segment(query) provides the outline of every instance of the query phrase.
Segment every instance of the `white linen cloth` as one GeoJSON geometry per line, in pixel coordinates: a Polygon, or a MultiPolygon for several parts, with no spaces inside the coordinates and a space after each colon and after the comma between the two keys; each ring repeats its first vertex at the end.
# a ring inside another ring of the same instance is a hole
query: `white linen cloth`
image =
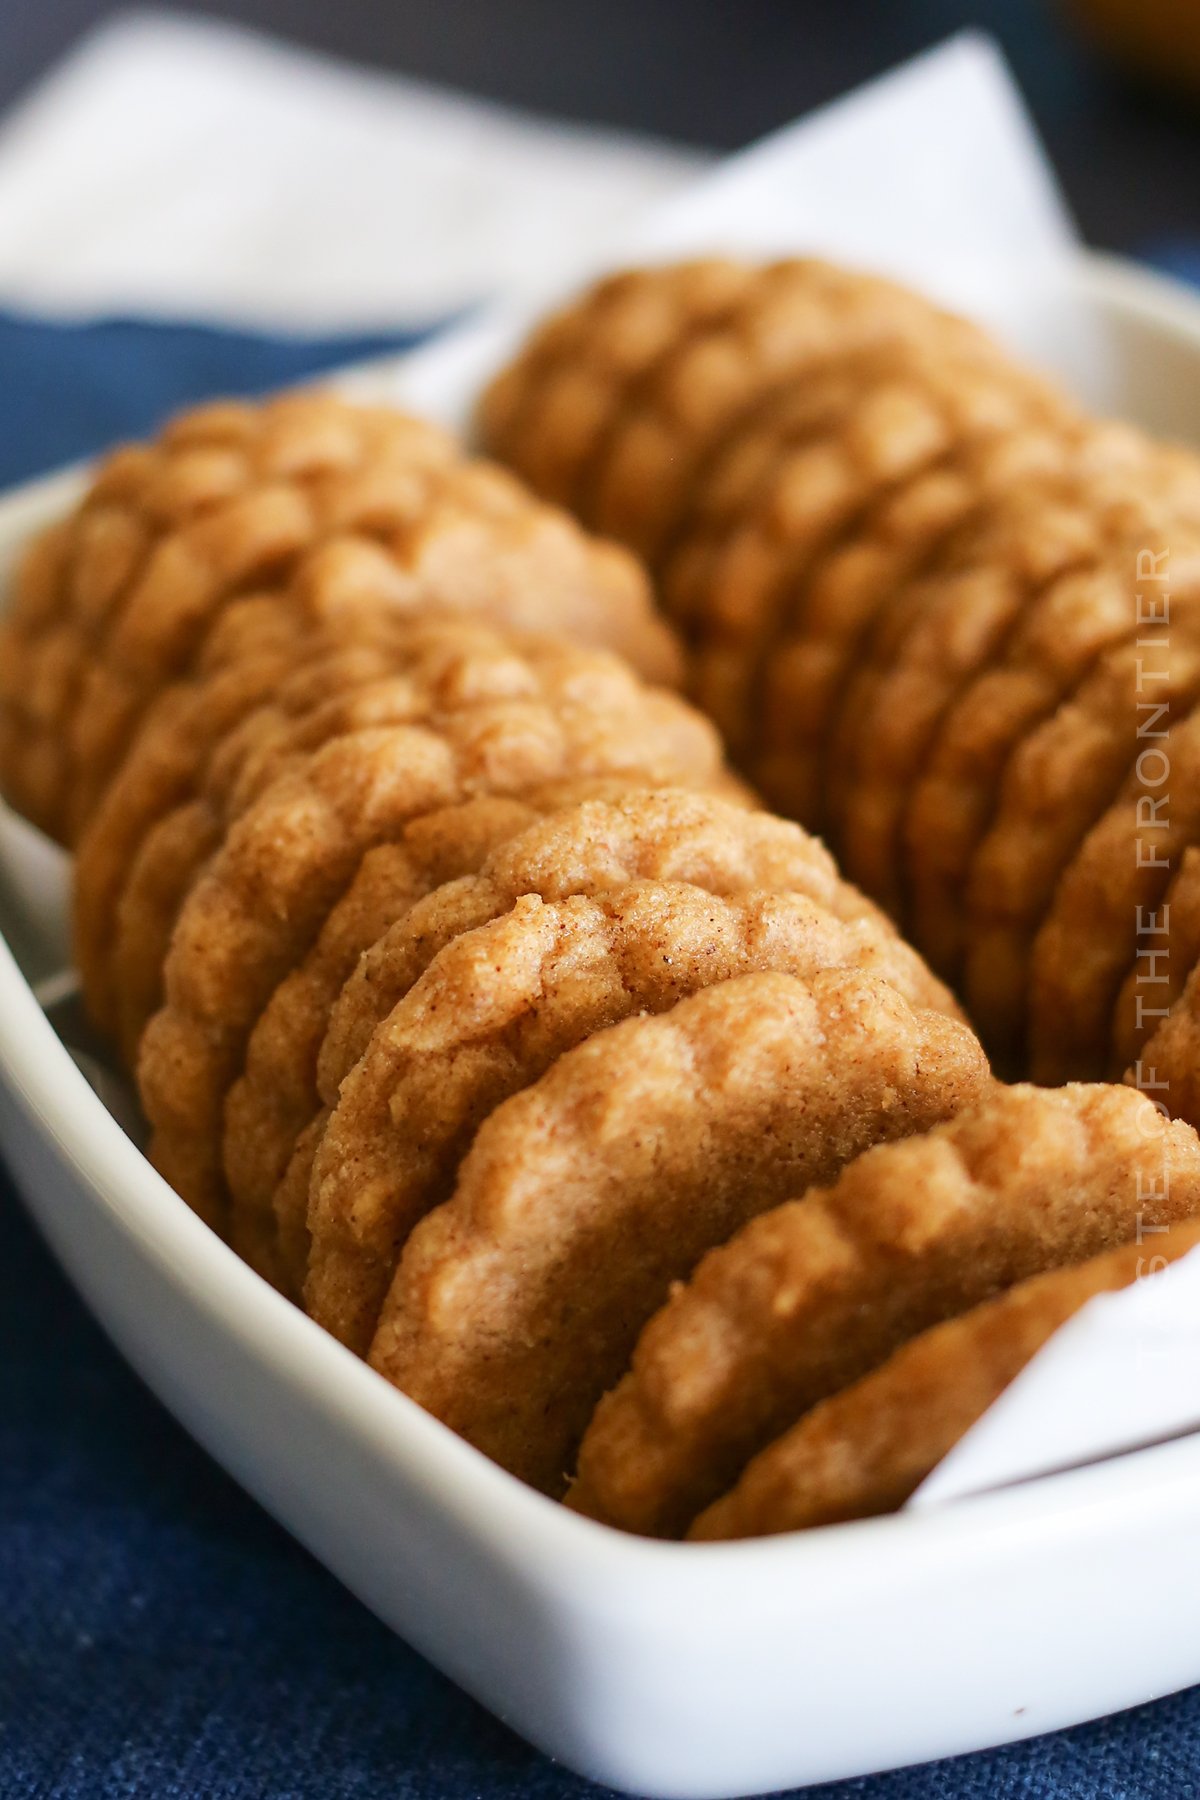
{"type": "Polygon", "coordinates": [[[137,315],[316,333],[400,329],[439,320],[475,301],[568,270],[626,222],[697,175],[702,155],[612,132],[542,120],[408,79],[343,65],[232,26],[177,16],[123,13],[91,34],[0,126],[0,302],[51,316],[137,315]]]}

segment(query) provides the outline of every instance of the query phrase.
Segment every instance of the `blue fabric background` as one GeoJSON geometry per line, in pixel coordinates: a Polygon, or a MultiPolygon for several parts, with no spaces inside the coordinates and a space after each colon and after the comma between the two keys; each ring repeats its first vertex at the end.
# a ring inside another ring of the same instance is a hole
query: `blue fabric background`
{"type": "MultiPolygon", "coordinates": [[[[23,1215],[0,1164],[0,1800],[426,1800],[564,1799],[596,1792],[526,1747],[388,1633],[205,1458],[125,1368],[60,1277],[23,1215]]],[[[255,391],[387,346],[379,341],[280,342],[199,329],[115,323],[75,329],[0,315],[0,484],[12,481],[153,425],[173,406],[220,391],[255,391]]],[[[810,1792],[819,1800],[1180,1800],[1200,1793],[1200,1689],[1089,1727],[997,1752],[810,1792]]],[[[1162,254],[1181,272],[1200,269],[1200,253],[1184,244],[1162,254]]]]}

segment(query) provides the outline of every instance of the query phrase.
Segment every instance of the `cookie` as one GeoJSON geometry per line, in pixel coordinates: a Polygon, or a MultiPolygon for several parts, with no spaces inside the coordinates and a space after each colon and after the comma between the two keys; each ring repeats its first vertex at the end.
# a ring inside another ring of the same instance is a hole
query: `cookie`
{"type": "Polygon", "coordinates": [[[859,731],[884,727],[875,690],[890,670],[893,641],[939,570],[947,582],[963,571],[963,560],[985,503],[1017,482],[1055,468],[1062,457],[1061,432],[1025,430],[974,443],[900,488],[874,517],[860,541],[846,545],[815,572],[796,598],[785,632],[776,640],[762,682],[758,740],[747,767],[778,809],[822,831],[837,817],[859,731]],[[886,603],[894,616],[886,631],[876,623],[886,603]]]}
{"type": "MultiPolygon", "coordinates": [[[[900,344],[859,358],[836,359],[825,384],[840,370],[851,385],[849,396],[834,402],[832,422],[824,438],[784,458],[774,480],[765,484],[715,563],[706,594],[692,662],[692,692],[724,731],[736,761],[752,762],[758,732],[761,691],[778,642],[797,629],[805,614],[807,584],[817,577],[823,561],[870,531],[876,510],[971,443],[989,440],[1056,415],[1040,385],[1019,378],[1001,358],[929,353],[923,345],[900,344]]],[[[816,379],[801,391],[823,386],[816,379]]]]}
{"type": "Polygon", "coordinates": [[[74,789],[74,810],[85,816],[92,787],[98,787],[116,759],[149,692],[188,664],[213,616],[230,595],[256,585],[283,583],[317,540],[336,532],[378,531],[423,488],[418,472],[448,471],[457,453],[443,432],[387,410],[354,407],[325,396],[295,396],[266,404],[256,433],[257,451],[243,492],[160,535],[140,574],[111,609],[102,631],[91,633],[71,722],[71,753],[88,786],[74,789]]]}
{"type": "MultiPolygon", "coordinates": [[[[427,961],[447,938],[446,908],[434,891],[453,881],[471,895],[448,916],[475,924],[500,915],[524,892],[554,900],[576,892],[595,892],[641,877],[690,880],[719,893],[740,887],[800,888],[823,897],[841,888],[827,853],[792,828],[713,797],[677,789],[637,791],[635,776],[616,781],[564,784],[519,798],[478,800],[414,822],[397,842],[371,850],[307,956],[276,990],[249,1038],[244,1071],[226,1101],[224,1165],[233,1207],[232,1242],[264,1272],[274,1234],[272,1200],[299,1136],[321,1104],[317,1064],[336,1001],[349,978],[368,1000],[373,1021],[359,1026],[364,1047],[374,1026],[401,998],[414,943],[427,961]]],[[[356,1051],[326,1089],[329,1103],[360,1052],[356,1051]]]]}
{"type": "Polygon", "coordinates": [[[85,495],[74,511],[36,536],[19,559],[2,630],[5,646],[3,699],[19,707],[25,699],[19,677],[28,677],[37,662],[19,668],[16,652],[28,650],[70,618],[94,630],[102,626],[114,604],[140,568],[156,534],[188,521],[244,490],[249,472],[235,434],[201,444],[124,445],[106,455],[93,470],[85,495]]]}
{"type": "Polygon", "coordinates": [[[771,641],[789,596],[819,556],[849,534],[880,489],[913,473],[937,453],[940,423],[933,407],[916,405],[889,417],[889,393],[868,385],[865,395],[856,382],[843,375],[846,386],[842,400],[833,402],[826,430],[785,443],[743,516],[717,545],[693,635],[690,691],[722,731],[736,761],[748,759],[756,732],[755,691],[760,658],[771,641]]]}
{"type": "Polygon", "coordinates": [[[654,378],[612,435],[580,514],[591,527],[620,540],[655,566],[689,502],[699,469],[730,424],[782,381],[806,379],[837,355],[913,338],[950,347],[988,344],[982,333],[889,282],[813,260],[798,259],[757,268],[740,305],[709,329],[692,335],[655,370],[654,378]]]}
{"type": "Polygon", "coordinates": [[[231,1204],[230,1241],[241,1256],[276,1285],[298,1295],[279,1268],[272,1198],[300,1133],[317,1111],[316,1061],[331,1006],[361,953],[430,889],[477,868],[494,844],[524,829],[537,815],[536,808],[520,799],[487,796],[416,818],[398,837],[367,852],[343,896],[334,905],[308,955],[277,987],[248,1038],[244,1069],[225,1100],[223,1167],[231,1204]]]}
{"type": "MultiPolygon", "coordinates": [[[[723,895],[748,890],[800,893],[845,920],[866,919],[887,935],[891,930],[879,913],[839,879],[825,849],[791,824],[741,809],[708,794],[648,790],[557,809],[544,821],[499,838],[476,881],[460,881],[412,905],[402,889],[389,926],[365,936],[387,908],[362,913],[355,965],[339,957],[345,987],[332,993],[333,967],[320,941],[309,959],[278,991],[252,1038],[236,1116],[232,1092],[226,1115],[226,1164],[235,1198],[260,1211],[271,1195],[266,1181],[272,1169],[284,1280],[293,1286],[307,1263],[307,1172],[324,1130],[306,1134],[301,1152],[286,1160],[319,1101],[332,1110],[343,1082],[368,1047],[374,1031],[406,994],[439,949],[462,932],[500,916],[524,893],[552,902],[574,894],[597,894],[635,879],[683,882],[723,895]],[[234,1180],[230,1161],[234,1145],[240,1162],[253,1152],[261,1170],[256,1182],[234,1180]]],[[[914,997],[950,1015],[957,1010],[949,992],[910,964],[914,997]]],[[[337,943],[347,944],[336,910],[329,923],[337,943]]]]}
{"type": "Polygon", "coordinates": [[[1165,922],[1157,917],[1171,875],[1184,851],[1197,842],[1200,825],[1200,711],[1171,726],[1167,739],[1144,746],[1117,799],[1091,830],[1060,880],[1051,906],[1036,936],[1031,960],[1028,1009],[1028,1059],[1032,1078],[1047,1083],[1108,1071],[1112,1017],[1122,984],[1149,932],[1165,922]]]}
{"type": "Polygon", "coordinates": [[[942,564],[885,601],[874,623],[866,665],[847,689],[829,759],[829,825],[849,865],[858,867],[880,900],[900,918],[907,910],[905,825],[926,761],[936,746],[945,713],[960,685],[996,657],[1025,608],[1034,602],[1041,588],[1079,557],[1088,522],[1048,498],[1049,471],[1042,471],[1034,483],[1008,483],[997,493],[983,496],[974,518],[957,537],[942,564]]]}
{"type": "MultiPolygon", "coordinates": [[[[546,899],[578,891],[582,880],[593,893],[599,882],[630,878],[634,856],[642,876],[679,880],[717,892],[732,893],[740,887],[803,893],[843,920],[865,919],[890,936],[894,929],[878,910],[840,877],[825,847],[793,824],[754,811],[735,823],[722,796],[630,795],[629,805],[607,811],[604,841],[582,848],[570,840],[581,827],[586,830],[599,808],[565,814],[512,847],[528,859],[516,864],[507,856],[491,873],[501,880],[500,895],[518,893],[522,880],[546,899]],[[656,850],[639,841],[631,828],[657,814],[668,836],[656,850]],[[599,873],[605,853],[610,857],[607,879],[599,873]],[[672,811],[677,818],[674,832],[665,820],[672,811]]],[[[334,1005],[318,1064],[318,1086],[325,1104],[333,1105],[342,1081],[366,1049],[373,1031],[412,983],[411,946],[446,940],[445,926],[429,915],[451,899],[458,918],[458,896],[445,895],[409,921],[401,920],[366,951],[334,1005]]],[[[947,989],[913,959],[908,977],[914,1002],[955,1016],[958,1007],[947,989]]]]}
{"type": "Polygon", "coordinates": [[[687,1534],[694,1541],[727,1540],[776,1534],[897,1511],[1024,1369],[1046,1342],[1094,1296],[1119,1290],[1151,1276],[1200,1244],[1200,1224],[1178,1225],[1151,1246],[1133,1243],[1072,1268],[1060,1269],[1021,1282],[1000,1297],[919,1335],[871,1374],[823,1402],[752,1461],[733,1490],[702,1513],[687,1534]]]}
{"type": "Polygon", "coordinates": [[[108,942],[107,959],[94,968],[87,943],[88,1000],[97,1022],[106,1028],[111,1015],[124,1058],[132,1062],[146,1021],[161,1001],[161,966],[182,901],[231,822],[275,778],[326,741],[368,728],[423,718],[440,703],[467,698],[456,679],[469,666],[469,691],[475,698],[531,691],[533,680],[526,665],[490,633],[465,621],[391,621],[370,610],[360,627],[339,634],[336,648],[326,635],[314,641],[311,655],[284,659],[272,689],[254,706],[223,707],[231,691],[240,700],[262,672],[261,659],[243,658],[233,669],[164,696],[174,756],[164,756],[158,732],[148,730],[132,751],[97,822],[99,849],[91,831],[86,834],[89,855],[76,876],[78,937],[92,914],[84,912],[83,889],[111,903],[115,929],[108,942]],[[181,735],[170,695],[183,696],[185,717],[197,730],[181,735]],[[123,854],[100,869],[106,885],[97,881],[97,860],[110,846],[123,854]],[[442,691],[449,675],[451,696],[442,691]]]}
{"type": "Polygon", "coordinates": [[[568,507],[580,507],[599,449],[636,390],[663,356],[707,322],[725,313],[752,278],[749,269],[713,258],[656,269],[634,270],[603,280],[550,322],[549,334],[540,327],[530,344],[486,389],[478,410],[484,443],[544,497],[568,507]]]}
{"type": "Polygon", "coordinates": [[[247,1034],[277,985],[305,954],[367,849],[392,837],[417,815],[483,793],[513,793],[554,780],[635,770],[649,781],[701,780],[720,771],[720,759],[711,728],[681,702],[641,686],[617,659],[544,640],[513,638],[513,654],[535,683],[532,697],[464,705],[417,724],[384,726],[333,738],[272,784],[230,827],[219,853],[192,888],[176,923],[163,976],[166,1004],[144,1033],[138,1059],[139,1084],[157,1166],[200,1211],[219,1219],[223,1211],[218,1162],[220,1112],[225,1092],[239,1072],[247,1034]]]}
{"type": "Polygon", "coordinates": [[[1105,651],[1073,695],[1016,747],[1004,773],[993,818],[972,863],[966,891],[963,990],[971,1017],[1000,1068],[1018,1068],[1023,1057],[1026,998],[1033,941],[1060,877],[1090,829],[1112,801],[1144,742],[1152,742],[1192,706],[1200,693],[1200,643],[1180,626],[1142,632],[1137,639],[1105,651]]]}
{"type": "Polygon", "coordinates": [[[942,716],[933,749],[909,799],[905,826],[911,868],[912,926],[918,940],[943,971],[957,978],[963,953],[962,894],[972,858],[994,809],[997,790],[1012,751],[1024,735],[1047,718],[1107,646],[1139,635],[1139,561],[1169,541],[1173,574],[1172,611],[1180,621],[1200,588],[1200,458],[1191,471],[1190,517],[1163,496],[1169,485],[1154,456],[1147,469],[1123,468],[1102,480],[1122,517],[1116,533],[1106,517],[1105,493],[1085,494],[1086,510],[1095,519],[1100,545],[1096,560],[1045,587],[1022,612],[991,667],[980,671],[942,716]]]}
{"type": "Polygon", "coordinates": [[[704,1259],[641,1334],[630,1371],[601,1403],[584,1439],[569,1504],[595,1518],[650,1535],[679,1536],[699,1513],[734,1485],[749,1461],[812,1407],[873,1371],[908,1339],[1030,1276],[1084,1260],[1130,1240],[1142,1226],[1172,1224],[1200,1212],[1200,1142],[1189,1126],[1163,1121],[1148,1098],[1118,1087],[1096,1085],[1046,1091],[995,1086],[979,1105],[920,1137],[866,1151],[831,1186],[766,1213],[704,1259]]]}
{"type": "MultiPolygon", "coordinates": [[[[861,388],[857,367],[835,358],[831,367],[798,387],[786,384],[736,420],[727,435],[717,443],[707,464],[699,471],[687,513],[662,561],[659,584],[664,610],[691,640],[704,633],[711,610],[712,584],[738,538],[763,510],[778,482],[780,461],[795,456],[802,446],[820,442],[836,430],[861,388]]],[[[736,586],[737,566],[726,576],[729,612],[752,629],[775,584],[775,569],[763,545],[759,559],[752,559],[748,547],[744,552],[743,588],[736,586]]]]}
{"type": "Polygon", "coordinates": [[[34,825],[56,837],[61,835],[62,785],[60,730],[73,699],[75,629],[64,629],[60,617],[69,597],[81,608],[107,601],[109,590],[129,580],[145,554],[147,531],[128,507],[95,504],[92,509],[51,526],[30,544],[17,563],[5,614],[0,621],[0,790],[10,805],[34,825]]]}
{"type": "Polygon", "coordinates": [[[257,573],[275,572],[311,538],[311,495],[331,473],[364,463],[448,461],[455,453],[451,440],[437,428],[384,409],[355,407],[327,395],[288,395],[258,407],[233,403],[202,408],[168,425],[157,443],[117,452],[103,463],[65,531],[71,547],[52,594],[31,607],[18,603],[7,625],[2,657],[10,675],[2,711],[23,729],[4,734],[16,751],[0,771],[8,797],[54,835],[69,835],[66,814],[86,811],[77,776],[90,794],[103,776],[86,762],[77,763],[86,689],[97,680],[97,652],[119,625],[131,597],[138,596],[140,614],[159,609],[178,626],[220,584],[247,585],[257,573]],[[25,755],[43,771],[41,795],[32,797],[19,792],[25,755]]]}
{"type": "Polygon", "coordinates": [[[742,893],[723,898],[681,883],[640,882],[598,895],[548,903],[528,894],[499,920],[461,932],[445,945],[372,1038],[366,1052],[342,1086],[314,1165],[309,1214],[312,1242],[304,1297],[310,1313],[344,1342],[366,1352],[402,1245],[418,1217],[449,1195],[458,1164],[483,1120],[502,1100],[538,1078],[561,1053],[636,1011],[662,1012],[690,993],[736,975],[768,970],[809,974],[829,965],[878,973],[909,994],[926,979],[905,945],[869,918],[845,922],[810,900],[791,894],[742,893]]]}
{"type": "Polygon", "coordinates": [[[356,641],[360,631],[384,641],[394,635],[373,606],[361,623],[343,618],[332,632],[302,621],[287,600],[241,603],[255,616],[260,629],[238,633],[234,652],[198,669],[191,677],[165,688],[150,707],[131,746],[82,835],[76,852],[73,885],[74,956],[90,1016],[101,1031],[113,1031],[116,1007],[110,959],[117,907],[139,850],[162,817],[203,791],[206,771],[216,747],[246,719],[291,686],[300,670],[329,662],[339,644],[356,641]]]}
{"type": "MultiPolygon", "coordinates": [[[[1165,1017],[1144,1021],[1141,1049],[1124,1075],[1125,1084],[1140,1091],[1170,1116],[1196,1124],[1200,1119],[1200,966],[1194,962],[1185,976],[1183,987],[1165,1017]]],[[[1174,933],[1173,923],[1160,908],[1145,921],[1158,930],[1144,935],[1143,943],[1170,954],[1174,933]]],[[[1190,886],[1196,880],[1195,856],[1186,865],[1190,886]]],[[[1158,991],[1151,990],[1151,1003],[1156,1010],[1164,1003],[1158,991]]],[[[1194,890],[1189,895],[1189,912],[1194,903],[1194,890]]]]}
{"type": "Polygon", "coordinates": [[[521,345],[517,354],[486,384],[477,403],[476,424],[481,440],[500,458],[511,462],[516,423],[527,396],[548,366],[561,359],[568,363],[577,361],[582,343],[593,326],[597,312],[609,301],[635,286],[640,272],[621,270],[603,277],[584,295],[558,307],[541,317],[521,345]]]}
{"type": "MultiPolygon", "coordinates": [[[[279,578],[291,583],[314,545],[363,541],[374,556],[377,606],[408,615],[443,607],[450,614],[469,613],[505,628],[555,631],[584,643],[615,649],[650,679],[677,686],[681,673],[679,650],[671,632],[655,614],[644,574],[623,549],[591,540],[565,515],[536,502],[508,473],[492,465],[475,461],[439,466],[377,465],[330,480],[306,498],[310,524],[307,541],[279,567],[279,578]]],[[[142,583],[129,597],[88,672],[74,722],[72,753],[87,776],[75,785],[76,811],[85,819],[154,691],[190,662],[229,595],[230,581],[205,567],[202,579],[184,575],[179,556],[194,557],[194,548],[172,539],[176,558],[160,557],[160,580],[142,583]]],[[[267,511],[267,494],[254,495],[255,507],[267,511]]]]}
{"type": "Polygon", "coordinates": [[[548,1493],[560,1493],[595,1403],[624,1370],[640,1328],[702,1255],[759,1212],[815,1181],[829,1181],[867,1145],[925,1130],[976,1098],[989,1079],[985,1058],[969,1029],[939,1014],[912,1009],[887,982],[838,970],[815,974],[810,983],[780,974],[749,975],[708,988],[658,1016],[629,1018],[568,1051],[532,1086],[503,1103],[482,1126],[460,1170],[453,1196],[415,1227],[402,1254],[370,1351],[371,1366],[508,1470],[548,1493]]]}
{"type": "MultiPolygon", "coordinates": [[[[906,904],[906,843],[914,865],[911,886],[931,885],[941,860],[956,862],[947,823],[944,840],[930,825],[924,768],[942,754],[943,739],[962,720],[980,736],[985,708],[966,705],[954,716],[955,697],[998,660],[1066,575],[1099,551],[1103,480],[1115,467],[1119,489],[1147,476],[1154,459],[1148,441],[1128,429],[1075,422],[1047,445],[1046,465],[1017,480],[1007,471],[999,485],[981,489],[977,513],[930,579],[915,583],[886,599],[877,617],[866,667],[849,689],[829,759],[831,828],[846,862],[891,911],[902,917],[906,904]]],[[[1117,598],[1122,623],[1128,613],[1123,595],[1117,598]]]]}
{"type": "Polygon", "coordinates": [[[1140,919],[1132,965],[1124,979],[1113,1014],[1110,1077],[1118,1080],[1132,1067],[1136,1073],[1137,1064],[1148,1059],[1147,1044],[1154,1037],[1184,991],[1200,957],[1200,848],[1190,847],[1184,851],[1166,889],[1163,901],[1151,919],[1140,919]]]}
{"type": "MultiPolygon", "coordinates": [[[[212,748],[205,766],[201,800],[223,830],[287,766],[331,739],[368,728],[419,720],[432,711],[536,697],[541,691],[539,667],[551,672],[555,693],[576,717],[601,719],[607,698],[619,714],[634,704],[640,719],[624,762],[636,767],[637,745],[647,742],[653,770],[669,739],[678,740],[678,753],[664,766],[675,772],[693,767],[705,784],[718,775],[715,741],[708,723],[664,693],[639,687],[615,660],[556,640],[506,637],[475,621],[438,615],[389,623],[377,618],[356,643],[298,666],[266,704],[247,715],[212,748]]],[[[147,834],[136,856],[117,913],[118,928],[112,956],[119,1012],[128,1013],[127,994],[155,992],[155,962],[183,897],[200,868],[200,860],[189,874],[175,863],[178,828],[168,817],[147,834]],[[155,867],[164,846],[176,873],[173,907],[151,931],[137,894],[168,895],[155,867]]],[[[123,1044],[146,1022],[144,1012],[127,1020],[121,1034],[123,1044]]],[[[200,845],[202,860],[212,851],[211,841],[200,845]]]]}

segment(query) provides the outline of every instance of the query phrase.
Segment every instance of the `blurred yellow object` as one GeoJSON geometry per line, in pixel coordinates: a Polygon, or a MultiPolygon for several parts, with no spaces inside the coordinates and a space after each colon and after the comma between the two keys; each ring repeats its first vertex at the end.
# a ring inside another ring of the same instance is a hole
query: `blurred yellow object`
{"type": "Polygon", "coordinates": [[[1200,0],[1069,0],[1069,7],[1101,47],[1122,62],[1167,83],[1200,94],[1200,0]]]}

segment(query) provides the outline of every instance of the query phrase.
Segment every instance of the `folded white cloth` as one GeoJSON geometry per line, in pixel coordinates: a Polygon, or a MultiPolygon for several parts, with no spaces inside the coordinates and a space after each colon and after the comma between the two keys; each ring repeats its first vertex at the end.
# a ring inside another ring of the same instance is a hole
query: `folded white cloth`
{"type": "Polygon", "coordinates": [[[132,13],[99,28],[13,113],[0,131],[0,301],[55,315],[139,314],[307,331],[390,329],[432,321],[479,299],[568,270],[644,208],[689,181],[706,159],[696,153],[614,133],[544,121],[413,81],[351,68],[235,28],[186,18],[132,13]]]}

